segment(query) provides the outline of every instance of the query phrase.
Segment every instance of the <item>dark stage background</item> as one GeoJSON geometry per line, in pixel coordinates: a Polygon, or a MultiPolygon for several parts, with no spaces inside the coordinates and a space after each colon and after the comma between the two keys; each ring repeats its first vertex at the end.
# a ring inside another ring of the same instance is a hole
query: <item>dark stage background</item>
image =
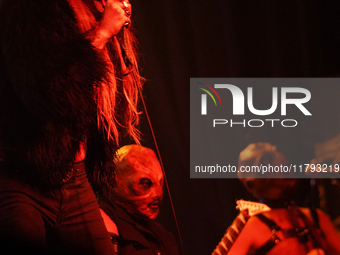
{"type": "MultiPolygon", "coordinates": [[[[338,75],[340,70],[339,4],[328,1],[244,1],[219,0],[215,1],[189,0],[142,0],[131,0],[134,17],[133,21],[140,44],[142,74],[147,80],[144,89],[144,96],[164,165],[176,213],[186,255],[202,255],[211,253],[236,215],[235,199],[250,197],[238,180],[222,179],[190,179],[189,174],[189,77],[320,77],[338,75]]],[[[176,234],[176,229],[167,195],[158,219],[166,228],[176,234]]],[[[144,114],[140,129],[144,133],[142,145],[154,148],[151,135],[144,114]]],[[[246,140],[231,138],[232,151],[227,152],[237,155],[247,145],[246,140]]]]}

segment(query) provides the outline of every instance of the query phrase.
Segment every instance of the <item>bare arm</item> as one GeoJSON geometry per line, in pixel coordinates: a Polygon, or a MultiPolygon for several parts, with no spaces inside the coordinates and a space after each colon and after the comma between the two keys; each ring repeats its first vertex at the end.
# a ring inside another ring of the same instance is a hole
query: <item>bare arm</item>
{"type": "Polygon", "coordinates": [[[91,31],[90,36],[93,46],[100,50],[103,49],[110,38],[117,35],[124,25],[128,19],[125,11],[122,7],[123,3],[119,0],[107,0],[104,11],[103,16],[98,25],[91,31]]]}
{"type": "Polygon", "coordinates": [[[251,217],[247,222],[245,226],[238,237],[228,253],[228,255],[249,255],[254,254],[257,248],[262,246],[270,237],[271,233],[266,225],[262,224],[262,222],[256,217],[251,217]]]}
{"type": "Polygon", "coordinates": [[[328,249],[327,254],[332,255],[336,255],[340,254],[340,238],[328,216],[320,210],[317,210],[319,218],[320,226],[325,236],[326,241],[328,245],[328,249]]]}
{"type": "Polygon", "coordinates": [[[118,230],[117,226],[107,214],[101,209],[100,210],[101,215],[103,219],[103,220],[108,232],[113,234],[117,236],[119,236],[118,230]]]}

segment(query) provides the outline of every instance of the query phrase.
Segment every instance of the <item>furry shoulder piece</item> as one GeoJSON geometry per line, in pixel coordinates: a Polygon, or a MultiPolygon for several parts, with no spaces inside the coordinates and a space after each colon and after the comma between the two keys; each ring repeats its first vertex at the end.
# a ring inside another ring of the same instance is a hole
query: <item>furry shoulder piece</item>
{"type": "Polygon", "coordinates": [[[93,103],[93,96],[94,90],[105,77],[107,71],[105,61],[99,52],[95,50],[91,43],[79,30],[75,16],[67,0],[36,0],[32,1],[24,0],[2,0],[0,8],[0,44],[9,80],[15,92],[28,110],[36,118],[42,121],[51,120],[55,122],[72,121],[83,121],[88,114],[88,105],[93,103]]]}
{"type": "MultiPolygon", "coordinates": [[[[0,0],[0,147],[9,147],[18,153],[25,164],[23,178],[36,186],[43,186],[48,188],[55,184],[59,185],[70,169],[80,143],[86,137],[97,146],[105,146],[111,142],[105,141],[104,135],[99,133],[97,126],[95,94],[101,82],[107,79],[107,72],[108,68],[104,56],[94,48],[85,35],[80,33],[74,13],[67,0],[0,0]]],[[[98,181],[97,186],[100,181],[111,179],[113,168],[106,167],[104,160],[108,162],[112,160],[114,152],[103,148],[97,148],[106,154],[96,158],[91,156],[91,165],[95,171],[100,171],[100,165],[107,169],[101,173],[92,171],[89,179],[98,181]]],[[[90,148],[90,155],[96,155],[90,148]]],[[[116,150],[110,144],[109,149],[116,150]]]]}

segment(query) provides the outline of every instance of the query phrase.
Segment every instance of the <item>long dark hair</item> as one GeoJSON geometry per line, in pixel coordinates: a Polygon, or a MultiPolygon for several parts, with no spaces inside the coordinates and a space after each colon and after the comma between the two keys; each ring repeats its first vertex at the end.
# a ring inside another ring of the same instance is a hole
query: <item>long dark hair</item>
{"type": "MultiPolygon", "coordinates": [[[[124,47],[121,48],[128,57],[130,69],[129,73],[125,74],[120,79],[117,75],[119,72],[116,66],[113,65],[109,55],[108,48],[115,48],[114,37],[110,40],[106,48],[102,52],[103,56],[106,60],[108,69],[106,80],[103,81],[97,91],[96,97],[97,107],[97,116],[98,128],[103,129],[107,135],[107,138],[115,141],[117,145],[119,141],[119,129],[124,128],[127,132],[138,144],[140,139],[140,133],[137,128],[140,114],[137,109],[139,91],[143,84],[144,80],[140,75],[138,66],[137,49],[137,41],[130,28],[124,30],[124,47]],[[117,82],[119,78],[123,84],[121,91],[117,90],[117,82]],[[125,103],[120,102],[121,98],[117,101],[118,97],[124,98],[125,103]],[[117,114],[118,108],[120,112],[117,114]]],[[[96,8],[93,1],[88,1],[74,0],[69,2],[71,2],[77,18],[81,32],[84,33],[96,26],[102,14],[96,8]]]]}

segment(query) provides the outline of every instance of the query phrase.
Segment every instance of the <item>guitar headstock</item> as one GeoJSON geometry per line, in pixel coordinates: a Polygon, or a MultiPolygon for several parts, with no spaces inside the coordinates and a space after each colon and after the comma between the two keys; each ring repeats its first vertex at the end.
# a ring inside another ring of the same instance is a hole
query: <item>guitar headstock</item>
{"type": "Polygon", "coordinates": [[[246,210],[248,211],[248,215],[251,216],[267,211],[271,210],[272,209],[265,204],[251,201],[241,200],[236,200],[237,206],[236,208],[242,212],[242,211],[246,210]]]}

